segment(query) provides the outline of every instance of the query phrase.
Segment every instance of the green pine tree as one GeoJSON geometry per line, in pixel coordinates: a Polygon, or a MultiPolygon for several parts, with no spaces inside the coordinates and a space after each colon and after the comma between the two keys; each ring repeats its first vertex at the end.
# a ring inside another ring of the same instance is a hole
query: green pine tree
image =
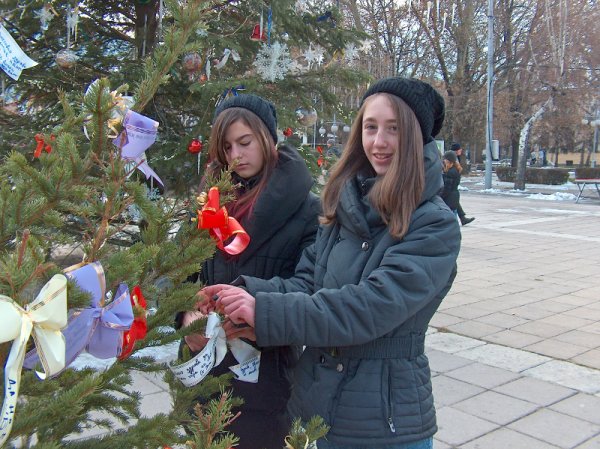
{"type": "MultiPolygon", "coordinates": [[[[175,333],[171,326],[175,312],[192,308],[199,286],[186,281],[216,249],[207,232],[190,223],[189,214],[199,208],[194,199],[199,178],[194,161],[185,149],[193,136],[208,135],[215,102],[226,90],[243,83],[246,90],[274,100],[280,112],[280,128],[296,127],[295,108],[313,106],[317,97],[325,111],[340,107],[329,87],[334,83],[355,85],[365,76],[330,59],[348,42],[361,37],[344,27],[334,9],[330,19],[322,21],[323,9],[297,15],[290,1],[272,2],[272,39],[287,32],[296,52],[304,45],[321,43],[327,50],[328,63],[302,74],[289,76],[278,82],[266,82],[251,65],[260,44],[247,38],[262,11],[266,17],[269,5],[258,2],[166,0],[164,17],[159,27],[157,1],[120,2],[111,0],[82,2],[53,1],[51,5],[58,15],[42,33],[34,13],[43,7],[42,2],[30,2],[24,10],[9,9],[18,3],[11,0],[3,15],[3,24],[38,66],[24,71],[18,82],[8,81],[8,87],[17,99],[17,114],[1,109],[0,146],[4,155],[0,170],[0,240],[4,249],[0,256],[0,293],[24,308],[32,301],[48,279],[72,263],[58,251],[68,247],[83,262],[100,261],[106,271],[108,291],[114,291],[119,283],[138,285],[156,311],[148,317],[148,336],[136,344],[135,351],[179,341],[184,334],[201,330],[202,321],[175,333]],[[117,119],[121,94],[133,97],[131,109],[159,121],[159,140],[149,149],[149,162],[168,184],[164,195],[154,198],[141,175],[121,158],[111,136],[121,128],[117,119]],[[205,82],[199,82],[202,72],[182,73],[181,62],[188,55],[199,54],[204,68],[208,59],[220,56],[225,47],[239,52],[242,61],[230,61],[205,82]],[[55,53],[66,47],[63,25],[57,23],[76,5],[81,13],[77,40],[70,38],[79,59],[71,69],[56,66],[55,53]],[[36,135],[51,152],[43,151],[39,158],[32,158],[36,135]]],[[[226,448],[235,443],[235,437],[224,433],[235,401],[224,392],[220,399],[204,408],[194,408],[194,398],[220,392],[228,380],[208,378],[195,388],[186,388],[168,373],[165,377],[171,387],[173,407],[152,418],[141,418],[139,393],[128,390],[133,371],[162,372],[166,368],[150,358],[131,357],[102,371],[68,369],[55,378],[40,382],[32,372],[23,370],[19,402],[7,447],[56,448],[152,448],[184,443],[197,448],[226,448]],[[86,440],[73,439],[90,428],[112,429],[115,421],[127,426],[127,430],[109,432],[103,436],[86,440]],[[193,437],[184,434],[182,425],[191,430],[193,437]]],[[[68,309],[88,306],[90,298],[70,282],[68,288],[68,309]]],[[[0,361],[3,367],[10,351],[10,342],[0,343],[0,361]]],[[[320,157],[305,149],[309,163],[320,157]]],[[[225,192],[229,187],[227,181],[214,181],[225,192]]],[[[313,441],[320,433],[316,432],[300,440],[313,441]]]]}
{"type": "Polygon", "coordinates": [[[306,10],[297,8],[293,0],[267,2],[259,0],[239,1],[228,0],[203,2],[203,20],[192,24],[193,29],[170,35],[165,30],[178,19],[167,1],[161,18],[160,0],[140,0],[129,2],[114,0],[88,0],[82,3],[71,0],[55,0],[50,3],[56,14],[44,32],[38,17],[45,3],[41,0],[30,1],[25,8],[17,8],[18,0],[6,0],[3,24],[30,57],[40,64],[24,71],[19,81],[5,80],[10,99],[19,99],[21,108],[27,108],[27,114],[6,116],[0,112],[0,151],[19,148],[27,152],[34,144],[31,129],[44,133],[62,121],[56,97],[57,90],[84,92],[93,80],[108,76],[114,86],[126,84],[131,87],[123,93],[136,95],[136,109],[160,122],[160,139],[148,154],[150,161],[171,190],[181,193],[200,183],[196,158],[187,152],[188,144],[195,138],[208,136],[215,104],[224,94],[235,91],[255,93],[273,101],[278,109],[280,129],[290,128],[310,134],[310,144],[316,128],[300,125],[294,112],[299,108],[315,108],[320,119],[350,116],[343,106],[346,96],[367,80],[366,74],[357,70],[342,57],[347,44],[359,46],[366,36],[347,26],[335,2],[304,2],[306,10]],[[291,58],[305,67],[309,65],[303,55],[309,48],[323,48],[323,63],[311,62],[311,68],[300,73],[288,73],[285,78],[269,81],[259,74],[253,64],[264,42],[250,40],[254,27],[262,21],[265,36],[270,44],[286,44],[291,58]],[[157,56],[161,77],[154,78],[160,87],[143,84],[134,93],[133,86],[150,72],[145,56],[172,44],[180,46],[181,53],[157,56]],[[79,59],[69,68],[60,67],[56,61],[57,54],[68,46],[79,59]],[[66,18],[77,5],[79,10],[77,33],[67,40],[66,18]],[[240,56],[237,62],[231,53],[226,64],[218,69],[216,62],[221,61],[227,49],[240,56]]]}

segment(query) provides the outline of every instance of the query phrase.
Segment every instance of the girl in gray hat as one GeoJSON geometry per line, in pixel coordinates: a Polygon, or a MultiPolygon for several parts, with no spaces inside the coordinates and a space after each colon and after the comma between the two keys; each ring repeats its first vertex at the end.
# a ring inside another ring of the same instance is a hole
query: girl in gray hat
{"type": "Polygon", "coordinates": [[[433,138],[443,125],[444,100],[430,85],[415,79],[389,78],[375,83],[366,93],[352,128],[349,140],[322,194],[323,214],[316,242],[305,250],[292,278],[264,280],[243,275],[236,283],[244,289],[228,285],[212,286],[200,291],[205,297],[200,306],[204,312],[215,309],[227,315],[232,323],[248,323],[250,328],[227,327],[228,336],[244,336],[254,340],[261,347],[297,344],[306,346],[295,370],[294,385],[288,409],[293,416],[307,420],[316,415],[323,417],[330,428],[326,438],[318,441],[318,448],[348,448],[423,449],[432,447],[432,437],[437,430],[430,369],[424,350],[424,341],[429,321],[452,285],[460,243],[459,225],[454,215],[437,195],[442,185],[439,153],[433,138]],[[217,294],[217,302],[207,299],[217,294]]]}
{"type": "MultiPolygon", "coordinates": [[[[223,170],[233,166],[233,183],[237,185],[234,201],[227,205],[228,213],[239,221],[250,236],[249,246],[239,255],[231,256],[220,251],[204,263],[199,274],[200,280],[204,285],[229,283],[242,274],[267,279],[277,276],[284,278],[292,276],[303,249],[314,241],[318,225],[319,199],[310,191],[313,184],[312,176],[298,150],[285,144],[277,145],[277,120],[274,105],[256,95],[239,95],[225,100],[216,108],[209,144],[210,174],[217,175],[223,170]]],[[[290,369],[297,359],[297,350],[285,344],[262,348],[257,384],[232,379],[233,396],[242,398],[245,403],[232,411],[242,413],[226,430],[240,438],[239,447],[246,449],[280,449],[290,428],[286,407],[290,392],[290,369]]],[[[209,373],[214,376],[230,373],[229,367],[239,364],[229,351],[223,361],[209,373]]],[[[193,334],[185,337],[185,342],[194,353],[203,349],[208,341],[203,335],[193,334]]],[[[199,317],[197,313],[187,312],[181,316],[181,324],[186,326],[199,317]]],[[[204,403],[208,398],[200,398],[204,403]]]]}

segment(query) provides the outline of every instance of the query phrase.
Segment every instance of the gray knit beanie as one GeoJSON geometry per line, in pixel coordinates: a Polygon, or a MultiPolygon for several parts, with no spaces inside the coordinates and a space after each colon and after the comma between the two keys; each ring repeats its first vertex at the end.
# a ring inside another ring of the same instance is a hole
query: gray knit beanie
{"type": "Polygon", "coordinates": [[[457,157],[455,152],[450,150],[448,151],[446,151],[443,156],[443,159],[445,159],[452,163],[456,163],[457,161],[457,157]]]}
{"type": "Polygon", "coordinates": [[[277,134],[277,117],[274,105],[268,101],[258,96],[250,94],[238,94],[240,95],[230,97],[219,103],[214,113],[213,122],[221,112],[222,112],[226,109],[235,107],[244,108],[252,112],[260,118],[266,126],[270,134],[273,138],[274,143],[277,143],[278,139],[277,134]]]}
{"type": "Polygon", "coordinates": [[[362,98],[361,105],[367,97],[377,93],[388,93],[399,97],[406,102],[415,114],[420,124],[424,141],[426,143],[438,134],[442,127],[445,113],[445,103],[443,97],[429,84],[413,78],[394,77],[379,80],[370,87],[362,98]]]}

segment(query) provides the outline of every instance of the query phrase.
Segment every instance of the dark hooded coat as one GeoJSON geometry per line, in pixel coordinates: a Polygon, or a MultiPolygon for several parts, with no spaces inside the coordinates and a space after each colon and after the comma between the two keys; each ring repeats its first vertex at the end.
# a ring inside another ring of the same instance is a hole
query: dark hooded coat
{"type": "Polygon", "coordinates": [[[429,364],[424,351],[424,341],[428,323],[449,290],[456,274],[456,264],[460,243],[460,231],[455,217],[437,194],[443,186],[439,155],[435,142],[430,142],[424,148],[426,183],[422,201],[412,215],[408,232],[402,239],[394,238],[366,197],[370,180],[355,179],[348,182],[341,195],[336,224],[321,227],[315,243],[305,251],[293,277],[289,279],[276,278],[268,280],[244,277],[240,280],[256,299],[255,325],[258,346],[269,346],[302,344],[307,346],[295,370],[294,386],[289,405],[290,415],[307,420],[316,415],[323,417],[330,428],[326,438],[334,444],[373,448],[422,440],[432,436],[437,430],[429,364]]]}

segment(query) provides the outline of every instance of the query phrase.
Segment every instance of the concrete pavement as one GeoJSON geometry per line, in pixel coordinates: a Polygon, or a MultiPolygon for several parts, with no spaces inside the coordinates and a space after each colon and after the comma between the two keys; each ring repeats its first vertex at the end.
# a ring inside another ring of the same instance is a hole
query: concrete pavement
{"type": "Polygon", "coordinates": [[[433,319],[426,345],[432,368],[434,389],[438,413],[439,431],[435,437],[434,449],[458,448],[475,449],[600,448],[600,201],[545,201],[479,192],[471,186],[470,192],[462,192],[461,202],[468,215],[477,217],[474,222],[464,227],[458,274],[453,287],[433,319]]]}

